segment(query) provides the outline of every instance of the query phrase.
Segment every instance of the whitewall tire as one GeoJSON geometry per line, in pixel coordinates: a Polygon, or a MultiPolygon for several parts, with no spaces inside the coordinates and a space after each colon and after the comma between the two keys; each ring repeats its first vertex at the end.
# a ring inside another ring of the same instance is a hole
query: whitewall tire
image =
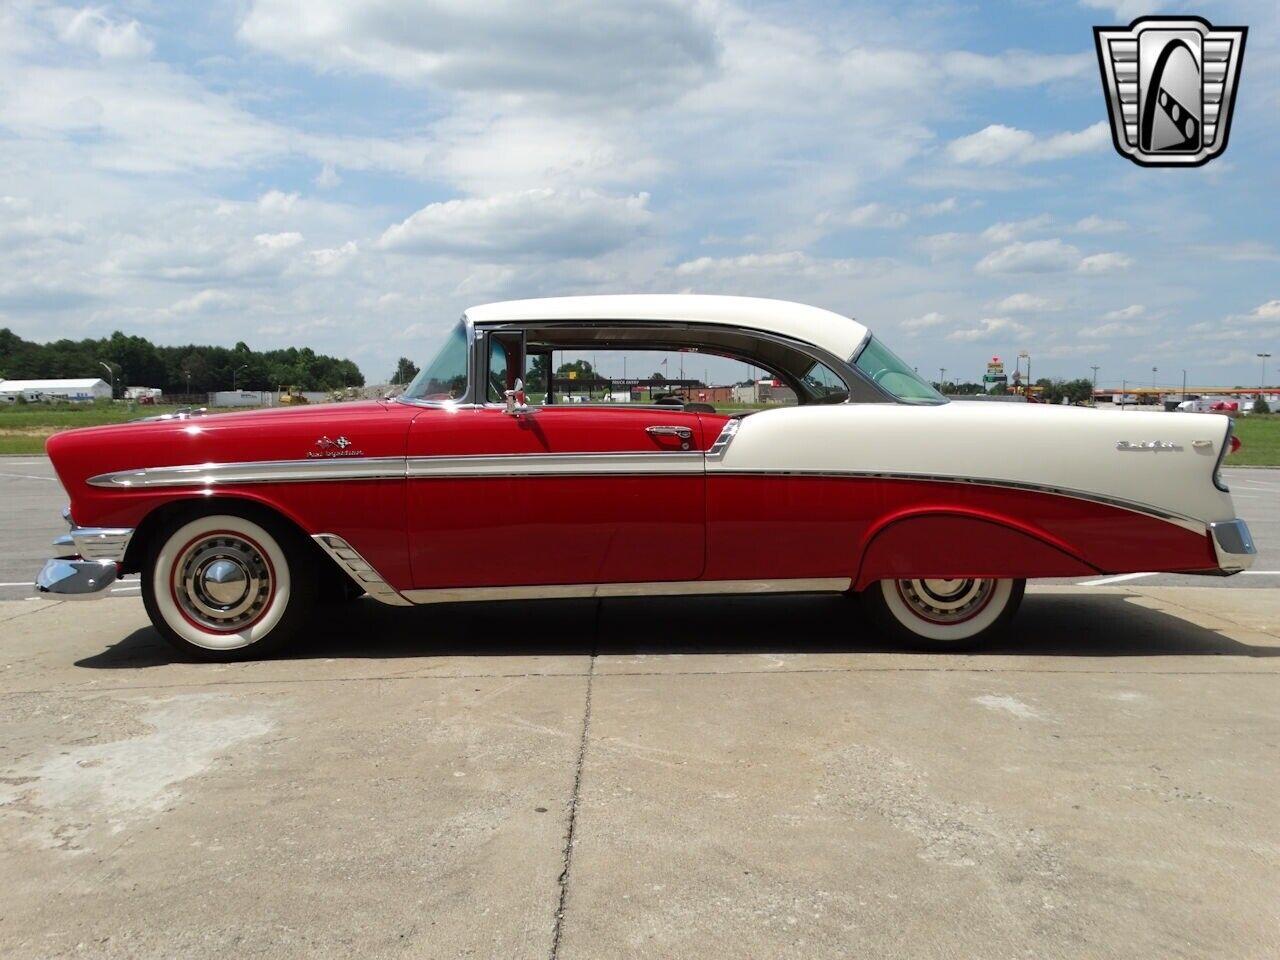
{"type": "Polygon", "coordinates": [[[933,649],[957,649],[977,645],[1001,634],[1018,610],[1025,588],[1025,580],[1001,579],[957,579],[884,580],[873,584],[861,594],[864,606],[880,628],[892,638],[908,645],[933,649]]]}
{"type": "Polygon", "coordinates": [[[165,639],[180,650],[201,659],[222,660],[250,659],[272,652],[298,632],[315,597],[314,570],[299,536],[280,522],[228,513],[213,513],[173,521],[156,536],[142,574],[143,599],[152,623],[165,639]]]}

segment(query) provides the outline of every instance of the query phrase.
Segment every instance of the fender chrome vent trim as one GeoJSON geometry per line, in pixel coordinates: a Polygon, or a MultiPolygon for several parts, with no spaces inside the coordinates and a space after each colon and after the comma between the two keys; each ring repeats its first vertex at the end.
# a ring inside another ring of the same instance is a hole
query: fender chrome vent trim
{"type": "Polygon", "coordinates": [[[344,539],[332,534],[323,533],[314,535],[312,539],[333,559],[335,563],[351,577],[355,583],[372,598],[385,604],[396,606],[409,606],[410,602],[384,580],[374,567],[370,564],[344,539]]]}

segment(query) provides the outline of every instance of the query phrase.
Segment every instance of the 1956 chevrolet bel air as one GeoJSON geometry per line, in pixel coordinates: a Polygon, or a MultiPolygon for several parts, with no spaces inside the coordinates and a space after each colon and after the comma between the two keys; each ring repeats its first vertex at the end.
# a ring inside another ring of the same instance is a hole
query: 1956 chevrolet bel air
{"type": "Polygon", "coordinates": [[[1027,578],[1168,571],[1230,575],[1251,565],[1254,546],[1218,471],[1234,444],[1230,419],[1218,415],[1119,413],[1008,403],[948,402],[856,321],[823,310],[779,301],[706,296],[595,296],[500,303],[469,309],[407,391],[394,400],[175,418],[63,432],[48,441],[48,453],[71,499],[63,553],[40,571],[36,587],[54,598],[97,597],[123,572],[140,571],[144,604],[158,632],[194,656],[220,660],[258,656],[297,636],[319,594],[359,596],[394,605],[502,599],[843,591],[860,597],[881,629],[911,644],[955,646],[992,636],[1013,618],[1027,578]],[[796,404],[731,414],[672,395],[647,403],[565,402],[548,364],[554,352],[693,351],[737,359],[769,371],[794,392],[796,404]]]}

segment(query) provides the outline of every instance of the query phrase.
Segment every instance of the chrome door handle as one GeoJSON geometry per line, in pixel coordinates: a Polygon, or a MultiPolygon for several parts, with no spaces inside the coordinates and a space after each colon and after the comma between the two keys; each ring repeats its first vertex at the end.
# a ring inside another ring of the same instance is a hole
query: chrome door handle
{"type": "Polygon", "coordinates": [[[674,436],[684,440],[688,440],[692,438],[692,429],[688,427],[667,425],[645,427],[646,432],[653,436],[674,436]]]}

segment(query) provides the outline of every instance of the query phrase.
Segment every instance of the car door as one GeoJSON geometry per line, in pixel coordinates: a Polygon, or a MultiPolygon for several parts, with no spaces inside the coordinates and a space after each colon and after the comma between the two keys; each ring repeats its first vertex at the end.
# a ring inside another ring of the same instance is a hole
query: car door
{"type": "Polygon", "coordinates": [[[510,347],[505,370],[490,334],[482,334],[477,343],[481,356],[495,359],[485,365],[485,403],[416,419],[408,435],[408,534],[413,581],[417,589],[698,580],[704,570],[706,533],[704,451],[708,442],[697,415],[681,409],[610,404],[580,404],[532,407],[511,412],[496,398],[517,385],[513,371],[523,369],[519,347],[510,347]]]}

